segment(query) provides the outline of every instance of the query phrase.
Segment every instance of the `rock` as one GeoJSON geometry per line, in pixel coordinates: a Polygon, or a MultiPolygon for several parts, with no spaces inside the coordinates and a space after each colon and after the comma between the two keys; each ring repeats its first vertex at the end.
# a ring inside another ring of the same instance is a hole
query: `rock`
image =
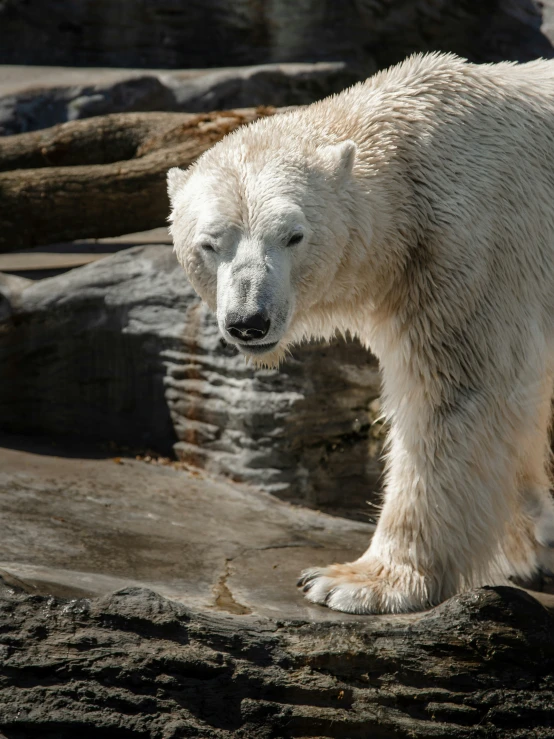
{"type": "Polygon", "coordinates": [[[540,5],[540,9],[542,17],[542,22],[541,31],[552,44],[554,41],[554,0],[541,0],[540,5]]]}
{"type": "Polygon", "coordinates": [[[271,495],[195,473],[126,458],[100,459],[80,451],[11,438],[12,449],[0,448],[0,508],[3,524],[0,593],[0,735],[15,739],[72,739],[76,736],[157,738],[356,737],[551,737],[554,688],[554,635],[553,598],[506,587],[485,588],[458,596],[427,612],[397,616],[353,616],[309,604],[295,588],[296,575],[304,566],[355,558],[367,545],[372,527],[281,502],[271,495]]]}
{"type": "Polygon", "coordinates": [[[205,112],[215,110],[272,105],[277,107],[310,103],[343,89],[361,77],[343,62],[321,62],[313,64],[273,64],[231,69],[174,71],[138,70],[40,68],[38,74],[34,67],[7,67],[6,79],[0,83],[0,134],[12,134],[41,129],[63,122],[113,113],[144,111],[205,112]]]}
{"type": "Polygon", "coordinates": [[[123,587],[146,587],[174,600],[203,611],[255,614],[260,617],[333,621],[348,618],[309,603],[297,593],[295,585],[302,567],[356,558],[367,548],[373,529],[371,524],[343,519],[286,503],[265,492],[209,476],[201,471],[176,469],[167,459],[157,463],[125,457],[102,458],[89,447],[65,442],[39,444],[26,437],[2,437],[0,451],[0,508],[3,524],[0,576],[30,593],[63,597],[103,596],[123,587]]]}
{"type": "Polygon", "coordinates": [[[415,3],[411,0],[378,0],[374,2],[268,3],[251,3],[244,0],[206,0],[202,2],[176,3],[169,0],[127,0],[124,9],[106,0],[96,0],[93,11],[87,0],[59,0],[30,4],[22,0],[6,0],[0,7],[0,62],[7,64],[45,64],[155,68],[224,67],[267,63],[342,60],[353,62],[363,70],[394,63],[410,52],[418,50],[450,50],[477,61],[495,61],[501,58],[523,60],[551,54],[551,46],[540,31],[541,17],[539,7],[531,0],[491,0],[486,3],[426,0],[415,3]]]}
{"type": "Polygon", "coordinates": [[[0,323],[0,428],[13,433],[57,435],[109,441],[143,450],[148,447],[167,454],[173,451],[185,462],[312,506],[346,511],[365,520],[372,511],[366,503],[379,487],[382,428],[375,420],[378,415],[379,376],[376,359],[354,342],[336,341],[333,346],[311,345],[298,349],[280,370],[253,370],[236,351],[221,340],[214,317],[195,295],[168,246],[156,245],[128,249],[78,269],[34,283],[22,282],[23,289],[0,287],[4,306],[0,323]]]}
{"type": "Polygon", "coordinates": [[[4,321],[9,320],[12,314],[12,300],[16,299],[20,292],[31,284],[30,280],[20,276],[0,272],[0,321],[4,321]]]}

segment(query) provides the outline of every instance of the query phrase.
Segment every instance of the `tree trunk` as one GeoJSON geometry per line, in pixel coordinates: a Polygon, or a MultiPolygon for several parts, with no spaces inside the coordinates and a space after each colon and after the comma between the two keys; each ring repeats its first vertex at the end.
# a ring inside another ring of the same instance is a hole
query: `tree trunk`
{"type": "Polygon", "coordinates": [[[259,108],[196,115],[157,113],[111,115],[59,125],[50,130],[8,137],[0,142],[0,169],[13,169],[0,175],[0,251],[5,252],[37,245],[83,238],[114,236],[164,225],[169,211],[165,180],[167,170],[173,166],[187,167],[200,155],[227,134],[240,126],[275,112],[272,108],[259,108]]]}

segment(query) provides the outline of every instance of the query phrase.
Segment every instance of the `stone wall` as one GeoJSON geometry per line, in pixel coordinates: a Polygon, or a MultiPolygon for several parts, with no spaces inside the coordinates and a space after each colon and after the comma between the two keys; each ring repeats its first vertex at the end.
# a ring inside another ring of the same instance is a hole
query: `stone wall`
{"type": "Polygon", "coordinates": [[[306,0],[201,0],[46,0],[30,3],[25,0],[4,0],[0,5],[0,64],[45,64],[176,68],[232,66],[286,61],[346,60],[368,72],[397,61],[412,51],[436,49],[455,52],[476,61],[522,60],[551,55],[551,43],[540,33],[541,17],[538,5],[531,0],[485,0],[478,2],[467,0],[355,0],[310,2],[306,0]]]}

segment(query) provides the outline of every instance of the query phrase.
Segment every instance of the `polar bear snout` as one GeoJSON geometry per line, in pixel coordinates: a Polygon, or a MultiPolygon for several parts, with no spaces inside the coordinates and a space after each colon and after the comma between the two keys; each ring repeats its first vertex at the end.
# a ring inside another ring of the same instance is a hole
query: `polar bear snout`
{"type": "Polygon", "coordinates": [[[245,355],[260,355],[272,352],[283,339],[288,328],[294,302],[290,282],[290,265],[257,242],[256,249],[249,250],[238,248],[233,258],[218,264],[216,289],[217,293],[217,316],[219,329],[226,340],[235,346],[245,355]]]}
{"type": "Polygon", "coordinates": [[[271,323],[269,319],[262,313],[258,313],[244,317],[232,312],[227,317],[225,324],[225,328],[229,335],[242,342],[249,342],[258,339],[262,339],[268,334],[271,323]]]}

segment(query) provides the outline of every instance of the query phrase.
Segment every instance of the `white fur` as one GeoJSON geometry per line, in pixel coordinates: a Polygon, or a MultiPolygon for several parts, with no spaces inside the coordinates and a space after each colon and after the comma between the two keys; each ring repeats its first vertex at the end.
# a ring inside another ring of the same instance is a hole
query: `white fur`
{"type": "Polygon", "coordinates": [[[355,333],[380,359],[383,375],[383,400],[390,425],[384,505],[370,549],[356,562],[305,572],[301,581],[309,600],[349,612],[396,612],[422,608],[472,586],[505,582],[508,576],[530,577],[538,567],[553,568],[554,508],[549,491],[549,430],[554,356],[554,62],[473,66],[451,55],[418,55],[342,93],[303,109],[262,120],[235,132],[207,152],[187,173],[171,170],[172,228],[176,251],[194,287],[216,312],[223,335],[260,364],[277,364],[291,344],[315,337],[331,337],[337,331],[355,333]],[[225,332],[230,311],[245,316],[262,309],[272,319],[267,338],[245,346],[225,332]],[[287,247],[292,233],[303,232],[302,242],[287,247]],[[277,345],[263,354],[267,342],[277,345]]]}

